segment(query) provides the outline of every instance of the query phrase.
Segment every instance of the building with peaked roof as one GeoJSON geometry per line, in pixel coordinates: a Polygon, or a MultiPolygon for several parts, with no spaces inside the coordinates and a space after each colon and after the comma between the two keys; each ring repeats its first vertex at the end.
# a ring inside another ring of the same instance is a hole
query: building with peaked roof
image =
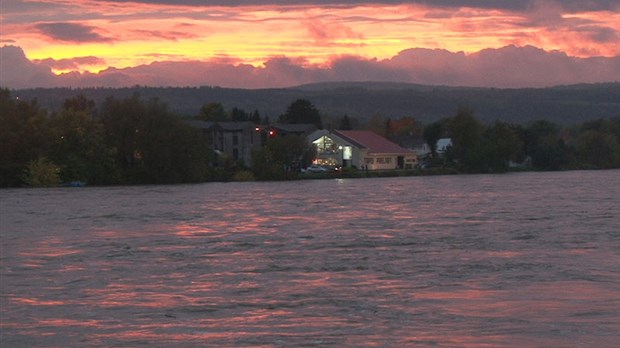
{"type": "Polygon", "coordinates": [[[319,130],[308,136],[309,141],[315,146],[317,153],[315,163],[321,165],[352,167],[360,169],[377,170],[412,169],[417,163],[417,155],[412,150],[406,149],[371,131],[352,130],[350,131],[335,131],[319,130]]]}
{"type": "Polygon", "coordinates": [[[218,160],[230,161],[248,166],[252,165],[252,150],[261,146],[266,142],[269,137],[293,135],[304,136],[316,130],[316,127],[312,124],[286,124],[256,125],[250,121],[228,122],[217,122],[190,119],[185,120],[186,124],[195,129],[200,129],[214,152],[218,154],[218,160]]]}
{"type": "Polygon", "coordinates": [[[244,121],[242,122],[214,122],[195,120],[187,120],[186,123],[191,127],[202,130],[203,134],[207,139],[212,148],[218,155],[227,157],[234,162],[240,162],[247,166],[251,165],[251,161],[252,149],[262,145],[262,139],[261,134],[256,132],[256,126],[251,122],[244,121]]]}
{"type": "Polygon", "coordinates": [[[313,124],[292,124],[280,123],[276,123],[268,126],[270,130],[271,129],[276,131],[278,135],[282,135],[293,134],[302,136],[307,135],[317,130],[317,127],[313,124]]]}

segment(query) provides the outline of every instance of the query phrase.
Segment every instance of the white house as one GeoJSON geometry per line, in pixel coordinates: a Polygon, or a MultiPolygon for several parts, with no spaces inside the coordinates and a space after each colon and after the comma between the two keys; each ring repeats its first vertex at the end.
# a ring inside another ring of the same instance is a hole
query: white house
{"type": "Polygon", "coordinates": [[[371,131],[335,131],[319,130],[309,135],[308,140],[316,147],[317,155],[314,164],[349,167],[354,167],[359,169],[376,170],[413,169],[417,162],[417,156],[414,151],[406,149],[371,131]]]}
{"type": "Polygon", "coordinates": [[[441,155],[445,154],[448,149],[448,148],[452,146],[452,143],[451,138],[442,138],[437,141],[436,148],[436,150],[437,154],[441,155]]]}

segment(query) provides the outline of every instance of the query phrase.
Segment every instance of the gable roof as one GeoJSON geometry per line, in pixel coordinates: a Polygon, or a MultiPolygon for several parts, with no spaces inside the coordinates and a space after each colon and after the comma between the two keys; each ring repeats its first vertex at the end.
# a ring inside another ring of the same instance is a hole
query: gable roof
{"type": "Polygon", "coordinates": [[[194,128],[206,130],[227,131],[241,131],[245,129],[252,129],[256,126],[252,122],[246,121],[231,121],[221,122],[205,121],[193,119],[187,119],[183,121],[191,127],[194,128]]]}
{"type": "Polygon", "coordinates": [[[215,126],[216,124],[215,122],[198,120],[192,119],[184,119],[184,122],[189,126],[193,128],[208,130],[215,126]]]}
{"type": "Polygon", "coordinates": [[[366,148],[369,153],[388,153],[409,154],[413,154],[413,151],[403,148],[383,137],[371,131],[355,130],[349,130],[347,131],[333,131],[334,134],[344,139],[360,148],[366,148]]]}
{"type": "Polygon", "coordinates": [[[314,124],[294,124],[280,123],[276,123],[271,125],[271,127],[277,130],[282,132],[300,134],[307,133],[311,133],[317,129],[314,124]]]}
{"type": "Polygon", "coordinates": [[[246,129],[254,129],[255,127],[254,123],[247,121],[232,121],[228,122],[218,122],[218,125],[225,131],[240,131],[246,129]]]}

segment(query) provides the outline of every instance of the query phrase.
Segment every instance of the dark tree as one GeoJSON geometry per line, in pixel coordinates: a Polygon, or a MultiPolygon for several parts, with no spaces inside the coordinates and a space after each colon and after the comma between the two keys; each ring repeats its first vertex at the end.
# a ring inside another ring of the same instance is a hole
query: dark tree
{"type": "Polygon", "coordinates": [[[456,116],[449,120],[448,125],[448,132],[452,142],[449,160],[453,160],[461,170],[472,172],[478,172],[487,170],[484,155],[484,139],[483,134],[485,129],[483,124],[478,121],[474,116],[471,110],[463,108],[458,111],[456,116]]]}
{"type": "Polygon", "coordinates": [[[604,120],[603,119],[587,122],[582,125],[577,135],[576,144],[577,157],[582,166],[597,168],[620,168],[620,118],[616,119],[604,120]]]}
{"type": "Polygon", "coordinates": [[[36,101],[23,101],[12,97],[9,89],[0,89],[0,186],[19,186],[22,181],[21,176],[28,163],[46,155],[52,139],[49,131],[47,115],[46,111],[40,108],[36,101]]]}
{"type": "Polygon", "coordinates": [[[247,121],[250,119],[250,115],[244,110],[234,107],[231,112],[231,117],[232,121],[237,121],[235,122],[243,121],[247,121]]]}
{"type": "Polygon", "coordinates": [[[303,136],[291,135],[281,137],[269,138],[265,146],[261,149],[253,154],[252,161],[252,169],[257,178],[264,180],[270,180],[290,178],[294,178],[300,169],[309,165],[314,157],[314,147],[309,144],[303,136]]]}
{"type": "Polygon", "coordinates": [[[523,161],[523,149],[524,145],[519,137],[515,128],[504,122],[498,121],[492,126],[487,128],[485,135],[486,140],[485,147],[486,160],[488,168],[493,171],[507,171],[510,161],[523,161]]]}
{"type": "Polygon", "coordinates": [[[556,170],[562,168],[566,163],[566,148],[564,140],[560,137],[560,127],[554,123],[544,120],[539,120],[529,125],[525,130],[525,134],[526,154],[530,156],[532,160],[532,164],[535,168],[545,170],[556,170]]]}
{"type": "Polygon", "coordinates": [[[384,117],[380,115],[374,115],[369,119],[366,128],[384,137],[386,137],[388,132],[386,126],[388,122],[385,117],[384,117]]]}
{"type": "Polygon", "coordinates": [[[322,128],[322,123],[320,113],[318,109],[309,101],[305,99],[298,99],[291,104],[287,109],[286,113],[280,116],[279,122],[283,123],[302,124],[314,124],[318,128],[322,128]]]}
{"type": "Polygon", "coordinates": [[[116,165],[114,154],[115,149],[107,145],[105,141],[105,133],[102,123],[91,115],[94,109],[94,102],[89,101],[82,97],[65,101],[63,109],[50,120],[50,129],[53,135],[53,142],[50,148],[49,158],[60,166],[60,175],[63,182],[82,181],[92,184],[111,184],[119,182],[120,173],[116,165]],[[74,104],[75,100],[79,104],[74,104]]]}
{"type": "Polygon", "coordinates": [[[423,138],[428,145],[431,151],[431,155],[436,158],[437,154],[437,143],[439,139],[443,136],[445,126],[444,125],[445,121],[438,121],[431,123],[424,127],[423,134],[423,138]]]}
{"type": "Polygon", "coordinates": [[[223,105],[220,103],[211,102],[203,105],[200,110],[199,114],[196,118],[204,121],[221,122],[230,121],[230,118],[228,114],[225,110],[223,105]]]}
{"type": "Polygon", "coordinates": [[[338,130],[349,130],[353,129],[351,122],[351,120],[347,114],[345,114],[343,118],[340,121],[338,130]]]}
{"type": "Polygon", "coordinates": [[[76,112],[82,112],[90,116],[94,116],[95,110],[95,101],[88,99],[83,95],[81,94],[76,97],[67,99],[63,102],[63,110],[67,111],[72,110],[76,112]]]}
{"type": "Polygon", "coordinates": [[[261,122],[261,118],[260,114],[258,110],[255,110],[251,115],[249,118],[249,121],[253,122],[255,124],[260,124],[261,122]]]}
{"type": "Polygon", "coordinates": [[[138,96],[134,96],[123,100],[109,98],[104,105],[103,112],[103,121],[106,128],[106,135],[109,143],[117,148],[117,159],[127,181],[131,183],[169,183],[206,180],[207,165],[211,155],[205,138],[201,136],[200,132],[187,126],[181,119],[169,112],[166,105],[155,99],[144,103],[138,96]]]}

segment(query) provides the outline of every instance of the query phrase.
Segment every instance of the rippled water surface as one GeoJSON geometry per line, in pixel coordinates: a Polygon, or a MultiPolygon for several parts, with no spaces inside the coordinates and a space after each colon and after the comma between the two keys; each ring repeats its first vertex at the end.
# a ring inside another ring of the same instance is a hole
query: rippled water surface
{"type": "Polygon", "coordinates": [[[1,347],[171,346],[281,347],[324,346],[545,347],[617,347],[620,341],[620,171],[577,172],[309,181],[274,183],[213,183],[197,185],[97,188],[1,190],[0,343],[1,347]]]}

